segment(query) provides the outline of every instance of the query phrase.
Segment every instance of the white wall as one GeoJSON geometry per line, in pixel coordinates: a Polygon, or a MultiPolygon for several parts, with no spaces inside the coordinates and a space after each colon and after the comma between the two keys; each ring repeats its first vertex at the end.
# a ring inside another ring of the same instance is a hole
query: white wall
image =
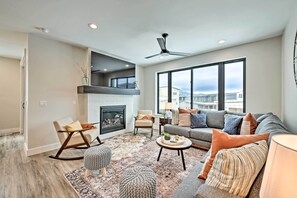
{"type": "Polygon", "coordinates": [[[282,97],[282,115],[284,122],[289,129],[293,132],[297,132],[297,87],[295,83],[294,77],[293,62],[293,52],[295,35],[297,30],[297,3],[295,9],[286,27],[283,35],[282,44],[282,92],[283,90],[282,97]]]}
{"type": "Polygon", "coordinates": [[[12,131],[10,130],[18,131],[20,127],[20,60],[2,57],[0,57],[0,107],[1,111],[0,116],[0,131],[7,132],[12,131]]]}
{"type": "MultiPolygon", "coordinates": [[[[28,76],[29,80],[28,105],[28,141],[27,145],[28,149],[27,155],[40,153],[57,148],[60,144],[53,125],[53,121],[70,115],[74,120],[79,119],[86,122],[86,117],[88,112],[83,95],[77,93],[77,86],[82,84],[82,77],[79,66],[85,64],[89,53],[88,49],[84,49],[72,46],[68,44],[57,41],[44,38],[33,34],[28,34],[28,76]],[[39,101],[46,101],[48,106],[41,106],[39,101]]],[[[130,96],[133,106],[133,112],[137,111],[142,103],[143,94],[140,96],[130,96]]],[[[136,68],[136,75],[142,76],[142,68],[136,68]]],[[[140,83],[141,90],[144,86],[140,83]]]]}
{"type": "Polygon", "coordinates": [[[251,43],[216,51],[190,57],[189,57],[144,68],[144,84],[145,96],[144,105],[146,109],[151,109],[156,110],[156,72],[171,70],[179,68],[194,66],[217,62],[246,57],[246,100],[246,112],[272,112],[280,116],[281,112],[281,37],[273,38],[251,43]]]}
{"type": "Polygon", "coordinates": [[[33,34],[28,34],[28,76],[29,80],[28,105],[28,145],[29,153],[36,153],[48,150],[59,145],[59,141],[53,126],[53,121],[70,115],[73,119],[77,119],[79,114],[80,114],[78,104],[77,86],[81,84],[81,75],[79,65],[83,65],[85,62],[87,53],[87,49],[83,49],[69,45],[65,43],[43,38],[33,34]],[[40,101],[46,101],[48,106],[40,106],[40,101]],[[30,152],[30,149],[35,151],[30,152]]]}

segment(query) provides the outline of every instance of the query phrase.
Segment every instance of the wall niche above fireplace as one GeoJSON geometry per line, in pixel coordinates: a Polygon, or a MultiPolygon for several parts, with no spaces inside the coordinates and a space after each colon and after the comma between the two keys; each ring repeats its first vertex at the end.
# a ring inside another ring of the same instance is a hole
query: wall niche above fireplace
{"type": "Polygon", "coordinates": [[[100,109],[100,134],[104,134],[116,131],[121,130],[126,128],[126,105],[115,105],[113,106],[101,106],[100,109]]]}

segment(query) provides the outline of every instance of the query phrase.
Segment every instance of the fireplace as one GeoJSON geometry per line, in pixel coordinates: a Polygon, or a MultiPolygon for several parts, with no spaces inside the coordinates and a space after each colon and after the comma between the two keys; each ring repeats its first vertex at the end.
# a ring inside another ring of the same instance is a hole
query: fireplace
{"type": "Polygon", "coordinates": [[[117,105],[113,106],[101,106],[100,109],[100,134],[104,134],[120,130],[126,128],[125,124],[126,122],[126,105],[117,105]]]}

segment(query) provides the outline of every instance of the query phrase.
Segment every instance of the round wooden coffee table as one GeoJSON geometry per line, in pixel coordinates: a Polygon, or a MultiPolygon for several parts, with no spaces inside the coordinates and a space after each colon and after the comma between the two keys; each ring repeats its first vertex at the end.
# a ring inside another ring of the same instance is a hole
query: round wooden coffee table
{"type": "Polygon", "coordinates": [[[188,149],[191,147],[192,143],[188,138],[185,138],[183,144],[177,145],[172,145],[166,144],[162,142],[163,136],[156,138],[156,142],[160,147],[159,155],[158,156],[157,161],[159,161],[162,151],[163,147],[164,148],[171,150],[177,150],[178,152],[178,156],[179,156],[181,152],[181,156],[183,165],[183,169],[186,170],[185,162],[183,152],[183,150],[188,149]]]}

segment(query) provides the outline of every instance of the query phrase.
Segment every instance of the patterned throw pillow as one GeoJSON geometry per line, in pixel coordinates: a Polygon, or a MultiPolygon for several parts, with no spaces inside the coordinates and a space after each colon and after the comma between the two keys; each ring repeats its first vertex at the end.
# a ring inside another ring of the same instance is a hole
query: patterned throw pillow
{"type": "Polygon", "coordinates": [[[266,140],[267,141],[269,137],[269,133],[262,134],[248,135],[229,135],[225,132],[221,132],[215,129],[213,129],[212,139],[211,152],[210,158],[206,160],[203,166],[203,168],[198,176],[198,178],[202,179],[206,179],[210,170],[212,166],[217,153],[221,150],[224,149],[234,148],[242,146],[250,143],[255,142],[262,140],[266,140]]]}
{"type": "Polygon", "coordinates": [[[191,121],[191,126],[189,127],[194,128],[206,128],[208,127],[206,123],[206,114],[194,114],[190,113],[191,121]]]}
{"type": "Polygon", "coordinates": [[[190,114],[186,113],[183,113],[179,114],[179,121],[178,126],[186,127],[190,127],[191,125],[191,123],[190,114]]]}
{"type": "Polygon", "coordinates": [[[205,182],[207,185],[227,191],[229,193],[242,197],[246,197],[249,192],[252,185],[255,179],[261,170],[266,160],[268,152],[268,147],[266,141],[262,140],[257,142],[248,144],[238,148],[226,149],[220,150],[217,154],[214,161],[211,169],[205,182]]]}
{"type": "Polygon", "coordinates": [[[225,117],[225,122],[223,131],[226,132],[231,135],[235,135],[238,134],[239,129],[238,131],[240,125],[242,121],[242,117],[226,114],[225,117]]]}
{"type": "Polygon", "coordinates": [[[254,134],[257,127],[257,121],[254,115],[250,113],[249,113],[245,116],[244,116],[241,127],[240,134],[241,135],[247,135],[254,134]]]}

